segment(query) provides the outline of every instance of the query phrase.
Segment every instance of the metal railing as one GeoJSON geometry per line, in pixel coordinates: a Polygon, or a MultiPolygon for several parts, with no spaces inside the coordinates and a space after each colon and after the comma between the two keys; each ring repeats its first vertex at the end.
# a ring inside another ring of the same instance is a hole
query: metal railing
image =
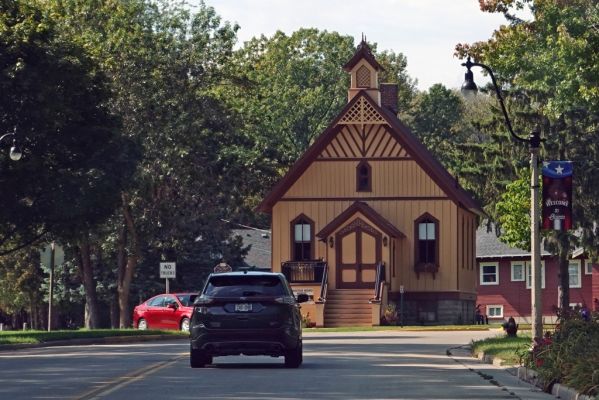
{"type": "Polygon", "coordinates": [[[321,283],[326,270],[326,262],[322,260],[307,260],[305,261],[287,261],[282,263],[282,272],[290,283],[321,283]]]}
{"type": "Polygon", "coordinates": [[[378,262],[376,269],[376,275],[374,291],[374,297],[369,302],[380,302],[381,300],[383,287],[385,283],[385,266],[383,262],[378,262]]]}
{"type": "Polygon", "coordinates": [[[321,286],[320,296],[319,297],[318,302],[325,303],[328,289],[328,267],[326,263],[325,263],[324,267],[324,271],[322,275],[321,286]]]}

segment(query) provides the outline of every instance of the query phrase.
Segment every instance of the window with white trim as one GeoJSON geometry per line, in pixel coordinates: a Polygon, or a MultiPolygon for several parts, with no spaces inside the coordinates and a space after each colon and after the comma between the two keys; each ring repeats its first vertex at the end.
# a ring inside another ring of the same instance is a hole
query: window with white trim
{"type": "Polygon", "coordinates": [[[498,263],[480,263],[480,285],[499,285],[499,272],[498,263]]]}
{"type": "Polygon", "coordinates": [[[593,269],[593,265],[591,261],[589,260],[585,260],[585,274],[588,275],[592,275],[593,269]]]}
{"type": "MultiPolygon", "coordinates": [[[[526,268],[526,287],[527,289],[531,289],[532,281],[532,270],[530,262],[525,262],[526,268]]],[[[545,261],[541,261],[541,288],[544,289],[545,287],[545,261]]]]}
{"type": "Polygon", "coordinates": [[[488,318],[503,318],[503,305],[487,305],[486,307],[487,313],[488,314],[486,314],[488,318]]]}
{"type": "Polygon", "coordinates": [[[525,264],[527,264],[523,261],[515,261],[511,263],[511,281],[525,281],[525,264]]]}
{"type": "Polygon", "coordinates": [[[581,288],[581,264],[580,260],[570,260],[568,265],[569,285],[570,288],[581,288]]]}

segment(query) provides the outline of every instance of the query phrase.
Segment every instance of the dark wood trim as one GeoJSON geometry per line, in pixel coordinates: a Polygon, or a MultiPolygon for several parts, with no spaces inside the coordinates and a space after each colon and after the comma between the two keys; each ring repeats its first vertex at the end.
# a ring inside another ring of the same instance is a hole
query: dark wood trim
{"type": "Polygon", "coordinates": [[[352,130],[348,129],[341,129],[340,133],[348,143],[348,144],[352,150],[352,154],[355,156],[360,156],[361,154],[356,155],[352,146],[351,147],[351,143],[353,143],[359,154],[361,152],[360,149],[360,145],[356,139],[355,134],[350,131],[352,130]]]}
{"type": "Polygon", "coordinates": [[[290,222],[290,260],[299,261],[295,259],[295,227],[296,223],[302,219],[308,222],[310,226],[310,235],[311,233],[310,242],[310,260],[315,260],[315,236],[314,227],[315,225],[313,220],[303,213],[302,213],[290,222]]]}
{"type": "MultiPolygon", "coordinates": [[[[373,137],[369,144],[366,148],[365,153],[367,156],[370,151],[370,150],[375,143],[380,131],[382,128],[382,126],[380,125],[373,125],[374,132],[371,131],[373,137]]],[[[374,155],[374,150],[373,153],[374,155]]]]}
{"type": "MultiPolygon", "coordinates": [[[[387,131],[399,142],[402,147],[449,197],[453,201],[459,206],[464,208],[473,213],[483,216],[485,215],[479,203],[467,192],[460,186],[456,180],[411,132],[392,112],[377,105],[364,90],[360,90],[346,105],[328,127],[316,140],[277,184],[273,188],[263,200],[257,208],[257,210],[270,213],[274,205],[297,180],[309,166],[317,158],[343,125],[337,124],[354,104],[363,98],[382,116],[390,127],[387,131]]],[[[382,125],[376,125],[380,129],[382,125]]]]}
{"type": "Polygon", "coordinates": [[[381,230],[391,237],[406,237],[403,233],[383,217],[366,203],[361,201],[357,201],[337,216],[316,234],[317,238],[325,239],[341,225],[353,215],[358,212],[362,213],[366,217],[381,230]]]}
{"type": "Polygon", "coordinates": [[[329,158],[319,158],[313,161],[317,162],[324,161],[324,162],[339,161],[363,161],[361,160],[370,161],[414,161],[414,159],[410,157],[334,157],[330,156],[329,158]]]}
{"type": "Polygon", "coordinates": [[[372,192],[372,169],[370,165],[367,160],[361,160],[356,167],[356,192],[372,192]],[[363,167],[367,167],[367,180],[368,178],[367,186],[363,188],[360,187],[360,178],[362,177],[361,170],[363,167]]]}
{"type": "Polygon", "coordinates": [[[360,60],[364,59],[373,67],[378,71],[384,69],[376,60],[372,53],[370,48],[365,42],[361,42],[352,57],[343,67],[346,72],[350,72],[355,65],[357,65],[360,60]]]}
{"type": "Polygon", "coordinates": [[[382,235],[377,229],[371,226],[362,219],[358,218],[335,234],[336,252],[336,274],[337,288],[342,289],[357,289],[374,288],[374,283],[366,282],[362,282],[361,275],[362,268],[376,270],[376,266],[382,259],[382,235]],[[354,264],[342,264],[342,238],[355,232],[356,236],[356,240],[355,247],[356,251],[354,264]],[[367,234],[372,235],[375,239],[375,262],[372,264],[364,264],[362,258],[362,234],[367,234]],[[348,269],[355,269],[356,275],[356,282],[344,283],[342,279],[342,271],[348,269]]]}
{"type": "Polygon", "coordinates": [[[413,197],[395,197],[391,196],[387,197],[381,196],[376,196],[368,197],[362,196],[360,197],[332,197],[328,198],[314,197],[306,197],[282,198],[278,200],[287,202],[292,201],[312,201],[316,202],[341,201],[415,201],[420,200],[424,201],[429,200],[429,201],[440,200],[452,200],[446,196],[413,197]]]}
{"type": "Polygon", "coordinates": [[[342,130],[340,130],[337,134],[332,140],[339,149],[343,155],[343,157],[348,157],[351,155],[348,155],[344,146],[342,142],[339,137],[340,133],[341,135],[342,130]]]}
{"type": "Polygon", "coordinates": [[[439,232],[439,220],[429,213],[425,212],[414,220],[414,253],[415,263],[414,268],[419,278],[419,273],[424,272],[433,272],[433,280],[439,268],[440,263],[439,258],[440,239],[439,232]],[[420,255],[419,250],[419,224],[424,221],[430,221],[434,223],[435,227],[435,263],[424,263],[419,258],[420,255]]]}
{"type": "Polygon", "coordinates": [[[398,146],[400,147],[399,154],[401,154],[401,149],[402,149],[400,145],[399,146],[399,142],[395,141],[389,153],[389,157],[394,157],[396,147],[398,146]]]}

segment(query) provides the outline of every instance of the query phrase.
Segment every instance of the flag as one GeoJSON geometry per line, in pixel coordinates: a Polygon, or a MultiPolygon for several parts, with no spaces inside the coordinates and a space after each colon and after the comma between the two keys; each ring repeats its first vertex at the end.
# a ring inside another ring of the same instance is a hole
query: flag
{"type": "Polygon", "coordinates": [[[572,229],[572,175],[573,169],[571,161],[547,161],[543,162],[542,173],[543,185],[542,208],[542,228],[548,230],[567,230],[572,229]]]}

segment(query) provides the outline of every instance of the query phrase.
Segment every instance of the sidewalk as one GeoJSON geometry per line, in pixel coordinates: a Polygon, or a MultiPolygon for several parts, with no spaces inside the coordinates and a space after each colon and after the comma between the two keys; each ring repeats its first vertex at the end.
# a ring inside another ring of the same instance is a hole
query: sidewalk
{"type": "Polygon", "coordinates": [[[459,347],[448,350],[448,356],[458,363],[466,367],[473,373],[479,374],[482,378],[499,387],[514,398],[525,400],[529,399],[533,400],[538,399],[556,399],[553,395],[544,392],[539,388],[529,383],[519,379],[517,376],[517,368],[514,367],[508,368],[493,364],[486,363],[476,358],[472,357],[469,347],[459,347]]]}
{"type": "Polygon", "coordinates": [[[508,367],[500,365],[503,360],[483,355],[482,359],[473,358],[469,346],[458,347],[448,350],[448,356],[466,367],[473,372],[488,380],[492,383],[500,387],[514,397],[522,399],[548,399],[577,400],[594,400],[591,397],[577,393],[574,389],[568,387],[557,383],[553,385],[551,394],[543,392],[541,388],[535,386],[536,378],[536,372],[525,367],[508,367]]]}

